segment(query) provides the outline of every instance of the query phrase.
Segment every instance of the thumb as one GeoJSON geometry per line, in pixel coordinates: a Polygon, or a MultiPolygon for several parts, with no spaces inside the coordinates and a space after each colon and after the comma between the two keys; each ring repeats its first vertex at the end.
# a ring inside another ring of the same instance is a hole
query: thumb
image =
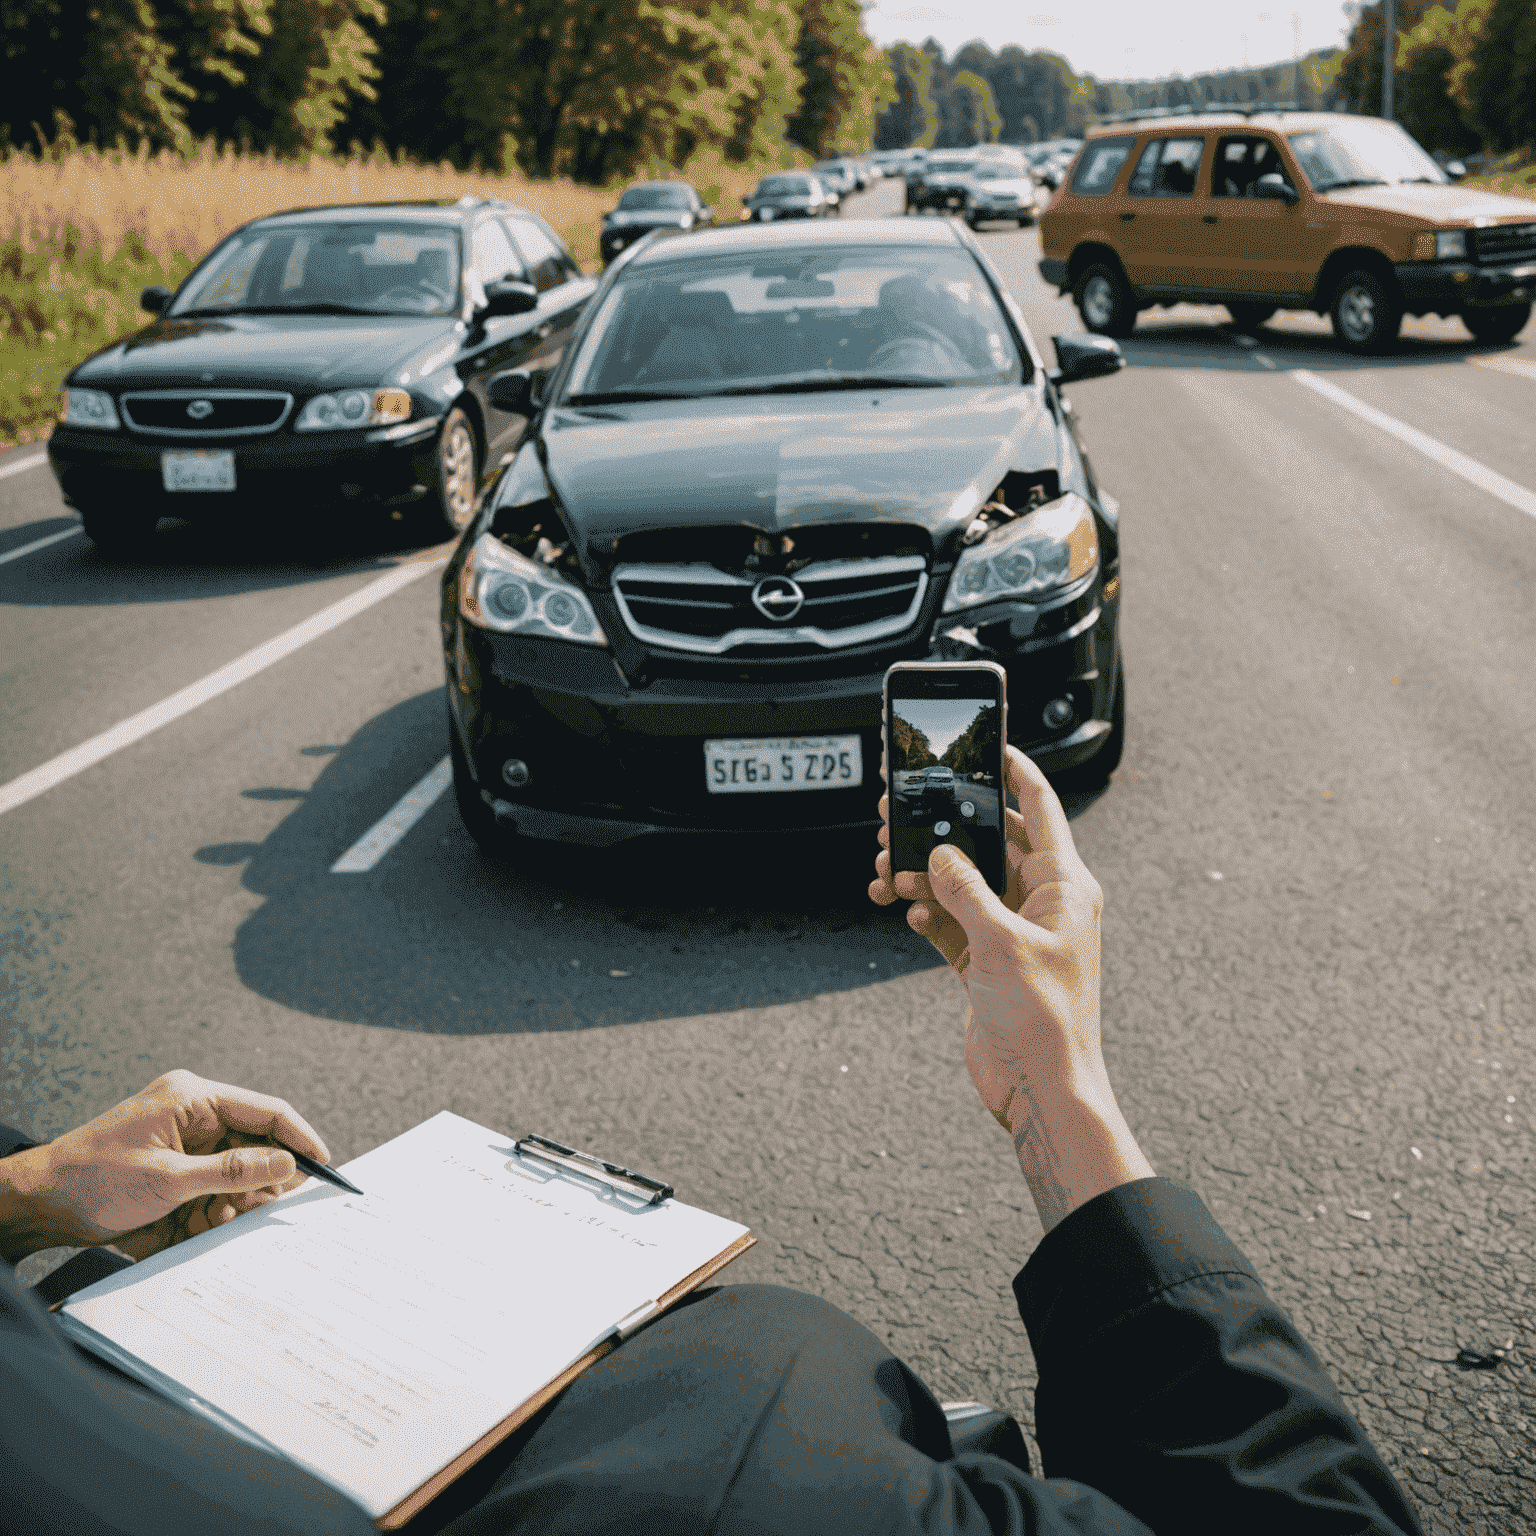
{"type": "Polygon", "coordinates": [[[216,1194],[249,1192],[266,1186],[280,1184],[295,1176],[296,1165],[290,1153],[280,1148],[246,1146],[204,1156],[166,1154],[164,1170],[177,1205],[195,1198],[216,1194]]]}
{"type": "Polygon", "coordinates": [[[933,848],[929,862],[929,880],[936,900],[960,925],[965,932],[968,943],[973,947],[993,930],[1011,925],[1012,915],[974,864],[952,845],[941,844],[933,848]]]}

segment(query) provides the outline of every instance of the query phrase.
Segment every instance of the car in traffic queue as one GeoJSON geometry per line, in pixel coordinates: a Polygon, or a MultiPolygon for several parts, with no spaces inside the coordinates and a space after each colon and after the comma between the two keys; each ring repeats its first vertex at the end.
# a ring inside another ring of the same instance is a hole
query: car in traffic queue
{"type": "Polygon", "coordinates": [[[839,220],[654,237],[613,263],[559,366],[544,380],[518,369],[491,386],[505,410],[534,412],[527,437],[462,538],[443,575],[441,621],[454,791],[465,826],[488,849],[522,838],[605,846],[661,832],[777,833],[874,826],[879,786],[883,674],[898,659],[995,660],[1008,671],[1010,739],[1067,782],[1103,784],[1121,756],[1126,698],[1119,651],[1119,507],[1098,487],[1062,387],[1123,366],[1115,343],[1091,336],[1057,337],[1058,368],[1049,369],[975,238],[956,221],[839,220]]]}
{"type": "Polygon", "coordinates": [[[836,192],[828,188],[811,172],[789,171],[770,174],[762,178],[755,190],[744,199],[741,221],[766,223],[785,220],[827,217],[839,211],[839,198],[836,192]]]}
{"type": "Polygon", "coordinates": [[[1021,228],[1033,224],[1036,218],[1039,187],[1030,172],[1010,163],[983,159],[977,162],[967,177],[966,195],[961,211],[972,230],[987,222],[1008,221],[1021,228]]]}
{"type": "Polygon", "coordinates": [[[835,157],[815,163],[810,169],[824,186],[836,192],[840,200],[864,189],[869,179],[857,162],[847,157],[835,157]]]}
{"type": "Polygon", "coordinates": [[[424,531],[438,538],[459,531],[472,519],[483,475],[520,439],[527,417],[496,408],[486,393],[490,378],[509,369],[553,367],[596,285],[584,276],[557,234],[535,214],[501,201],[466,199],[453,203],[351,205],[294,210],[249,222],[219,242],[174,292],[148,287],[140,300],[155,321],[74,366],[63,382],[63,409],[46,451],[65,500],[81,514],[85,533],[102,549],[129,552],[151,534],[161,516],[263,524],[299,509],[330,516],[345,508],[424,516],[424,531]]]}
{"type": "Polygon", "coordinates": [[[937,151],[929,154],[920,172],[907,180],[905,212],[921,213],[930,209],[946,213],[962,213],[965,207],[970,185],[970,177],[980,158],[975,149],[959,151],[937,151]]]}
{"type": "Polygon", "coordinates": [[[1536,296],[1536,209],[1527,201],[1460,186],[1397,124],[1356,115],[1214,108],[1208,113],[1106,123],[1091,131],[1065,185],[1041,219],[1042,277],[1075,300],[1088,330],[1113,337],[1129,336],[1141,309],[1187,302],[1222,304],[1242,331],[1256,329],[1278,310],[1309,310],[1329,317],[1336,340],[1349,351],[1380,354],[1395,344],[1404,314],[1459,316],[1479,342],[1509,342],[1528,324],[1536,296]]]}
{"type": "Polygon", "coordinates": [[[713,212],[690,183],[682,181],[636,183],[623,191],[615,209],[603,215],[600,233],[600,249],[604,263],[610,262],[626,248],[654,229],[685,231],[712,225],[713,212]]]}

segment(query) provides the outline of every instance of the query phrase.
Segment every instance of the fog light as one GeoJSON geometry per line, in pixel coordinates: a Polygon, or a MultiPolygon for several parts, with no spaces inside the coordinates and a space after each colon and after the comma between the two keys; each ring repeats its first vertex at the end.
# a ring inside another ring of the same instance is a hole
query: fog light
{"type": "Polygon", "coordinates": [[[527,785],[531,776],[529,768],[524,761],[517,759],[509,759],[504,763],[501,771],[504,782],[511,788],[520,788],[527,785]]]}
{"type": "Polygon", "coordinates": [[[1070,697],[1062,697],[1050,701],[1045,707],[1042,713],[1042,720],[1049,730],[1059,730],[1070,724],[1075,716],[1075,707],[1070,697]]]}

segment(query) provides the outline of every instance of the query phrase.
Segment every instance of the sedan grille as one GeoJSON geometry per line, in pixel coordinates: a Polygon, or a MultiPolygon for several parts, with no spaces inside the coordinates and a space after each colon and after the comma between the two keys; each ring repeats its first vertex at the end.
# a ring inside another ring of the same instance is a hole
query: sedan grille
{"type": "Polygon", "coordinates": [[[193,435],[226,436],[253,435],[274,431],[286,418],[294,402],[291,394],[273,391],[187,390],[130,392],[121,398],[122,411],[129,427],[147,434],[185,436],[193,435]]]}
{"type": "Polygon", "coordinates": [[[1517,225],[1489,226],[1473,231],[1477,261],[1484,263],[1503,263],[1536,258],[1536,222],[1517,225]]]}
{"type": "Polygon", "coordinates": [[[860,645],[900,633],[916,621],[927,586],[926,559],[918,555],[813,563],[786,577],[737,576],[706,564],[624,565],[614,571],[614,593],[626,625],[639,640],[661,647],[717,655],[742,647],[808,646],[831,649],[860,645]]]}

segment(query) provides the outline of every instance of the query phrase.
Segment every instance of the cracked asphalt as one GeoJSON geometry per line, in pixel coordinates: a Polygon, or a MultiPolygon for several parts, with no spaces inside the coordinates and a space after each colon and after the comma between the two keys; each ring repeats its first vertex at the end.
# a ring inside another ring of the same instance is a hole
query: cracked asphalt
{"type": "MultiPolygon", "coordinates": [[[[1533,795],[1536,521],[1292,380],[1304,368],[1529,489],[1536,489],[1536,328],[1499,356],[1533,363],[1527,374],[1481,368],[1458,322],[1409,321],[1397,355],[1363,364],[1339,354],[1315,319],[1282,318],[1247,346],[1213,309],[1143,315],[1122,374],[1071,390],[1101,480],[1122,502],[1128,719],[1126,760],[1105,795],[1073,807],[1080,850],[1106,890],[1104,1019],[1109,1068],[1154,1167],[1194,1184],[1303,1327],[1435,1534],[1536,1531],[1536,1225],[1532,1194],[1536,1117],[1536,806],[1533,795]]],[[[784,1283],[828,1297],[887,1339],[943,1397],[980,1397],[1031,1421],[1033,1366],[1008,1285],[1040,1234],[1007,1143],[969,1088],[956,990],[927,947],[862,895],[872,848],[782,843],[547,856],[498,867],[475,852],[445,796],[370,874],[332,875],[329,868],[445,751],[432,578],[426,578],[134,745],[0,818],[0,1119],[53,1135],[177,1065],[288,1096],[345,1160],[446,1107],[493,1127],[545,1132],[671,1178],[682,1197],[750,1224],[760,1243],[726,1278],[784,1283]]],[[[10,780],[299,622],[414,552],[345,530],[165,528],[142,565],[110,566],[76,536],[0,566],[0,783],[10,780]]],[[[1077,316],[1036,277],[1033,232],[981,234],[1046,354],[1077,316]]],[[[70,524],[45,468],[0,478],[0,554],[70,524]]]]}

